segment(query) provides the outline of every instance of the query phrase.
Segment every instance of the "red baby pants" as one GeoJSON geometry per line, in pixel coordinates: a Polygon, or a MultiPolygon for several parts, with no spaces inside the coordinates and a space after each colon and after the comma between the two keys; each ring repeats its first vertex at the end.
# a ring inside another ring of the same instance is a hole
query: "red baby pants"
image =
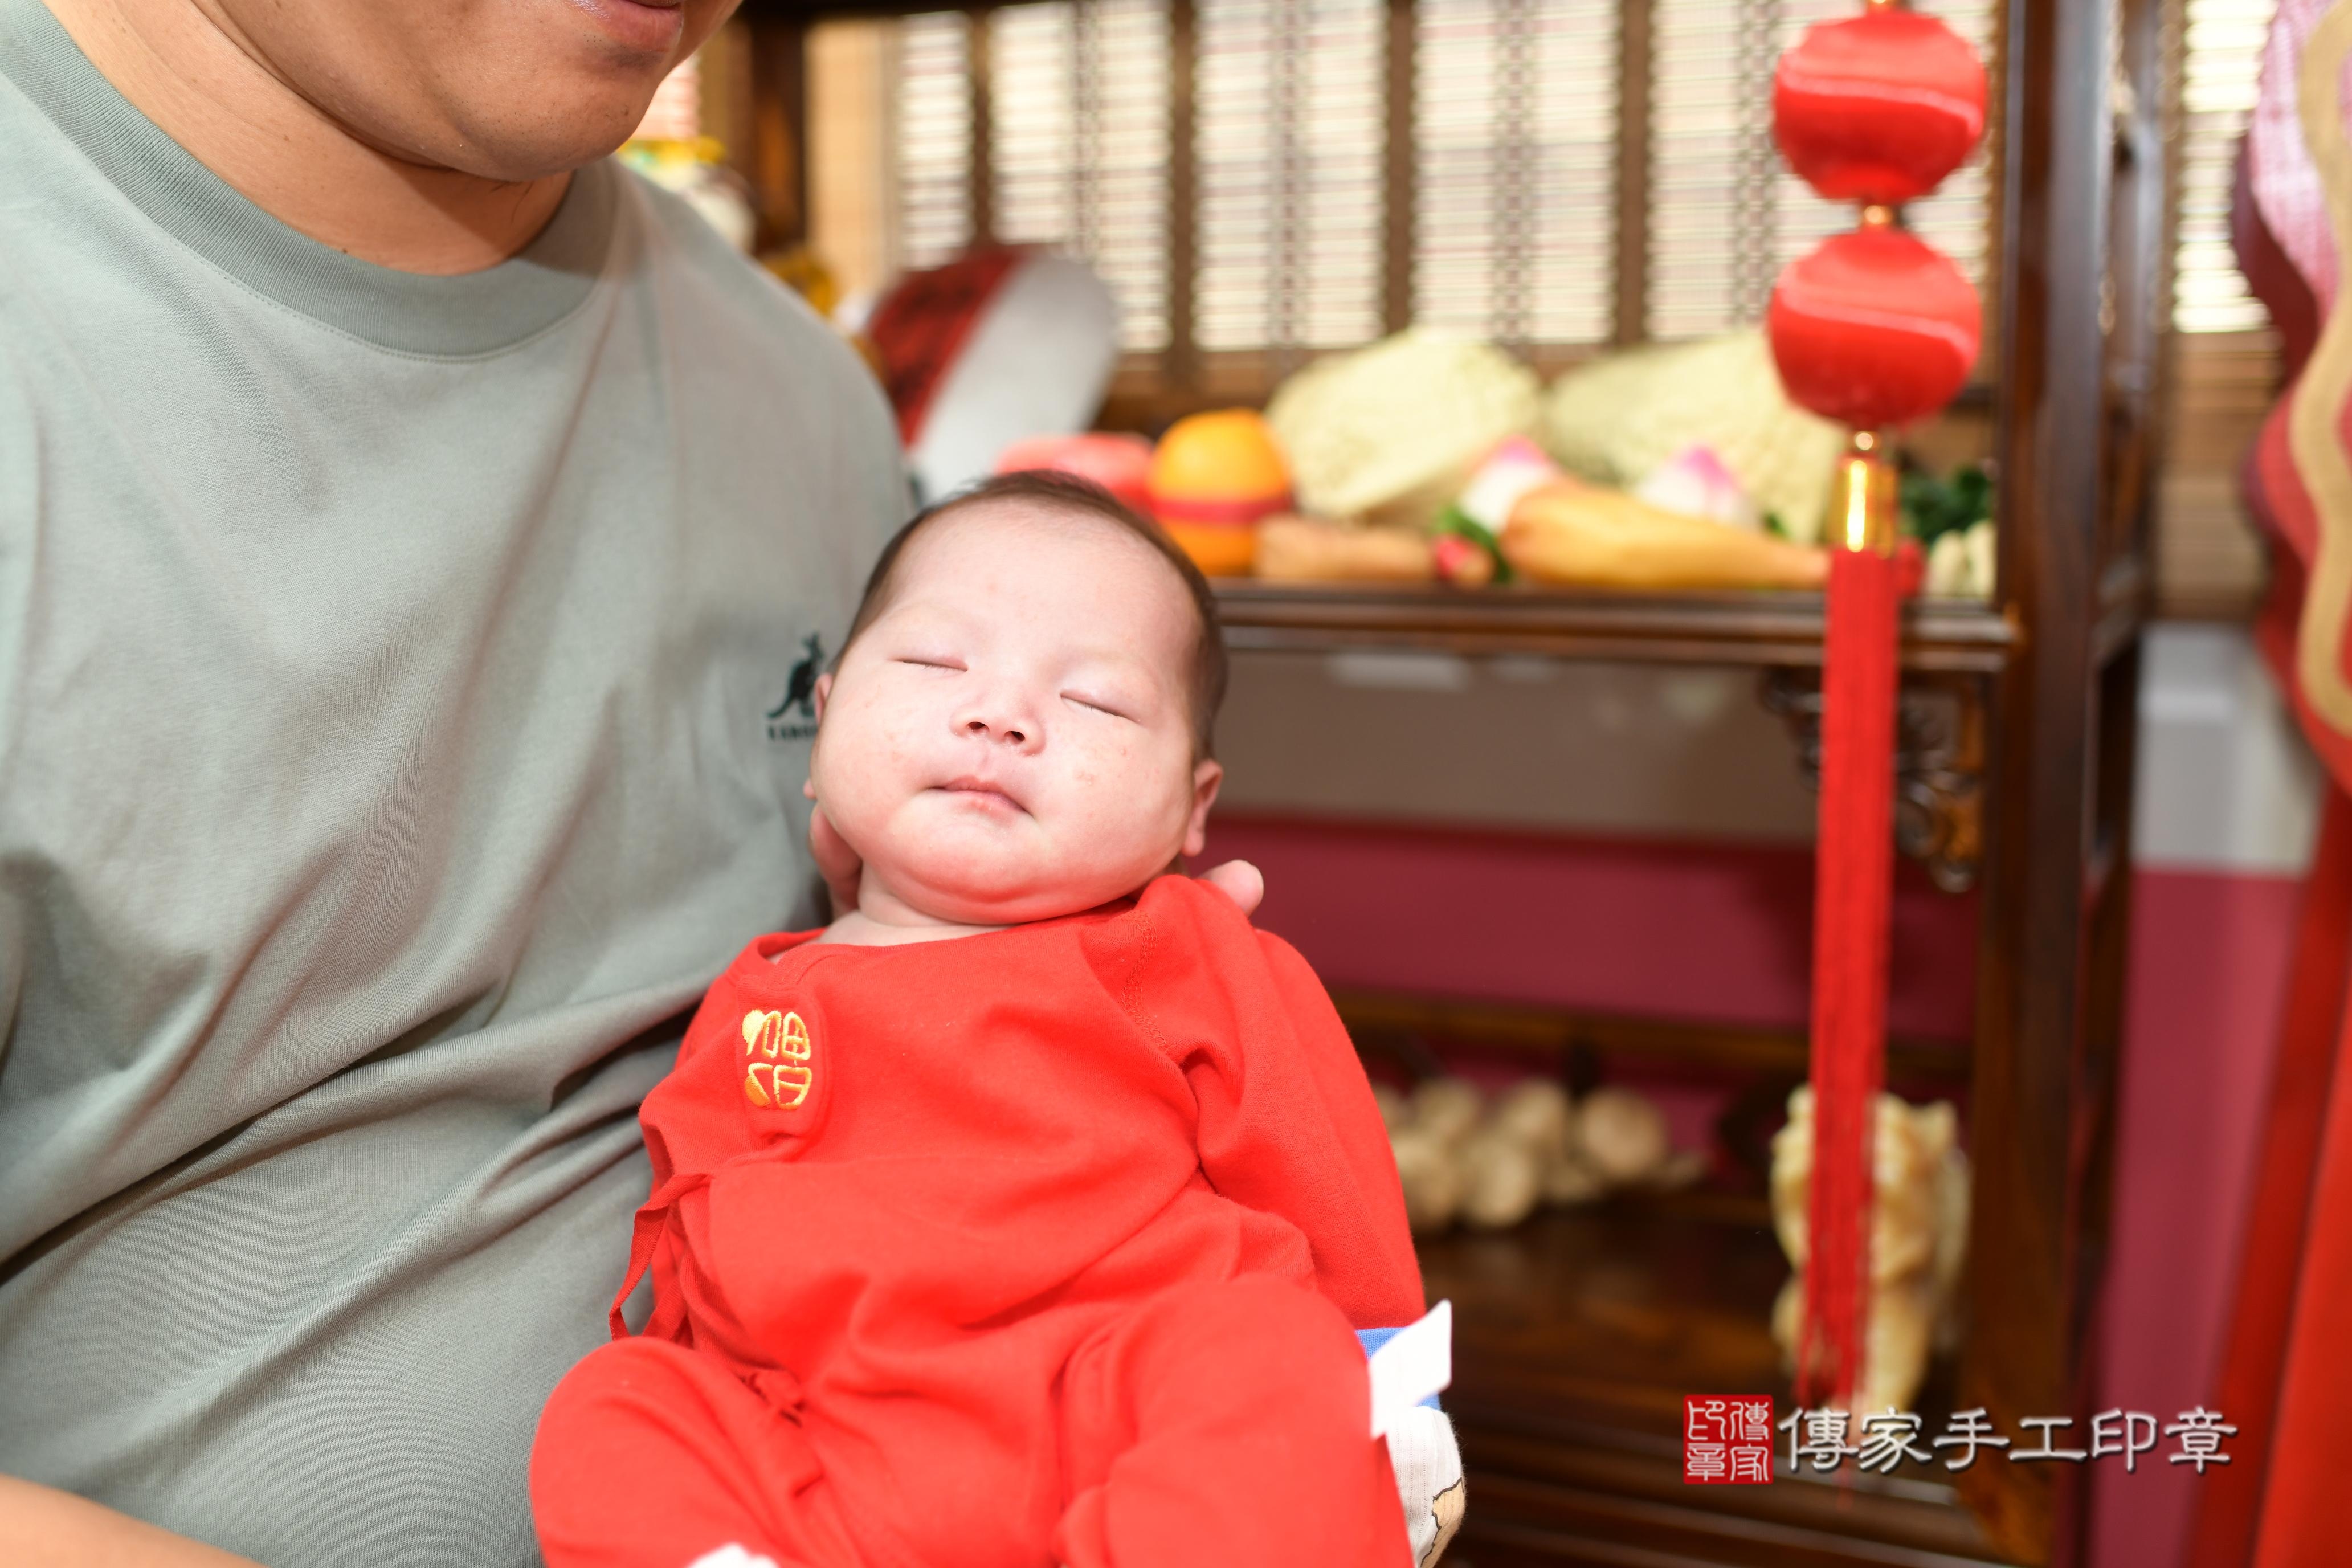
{"type": "MultiPolygon", "coordinates": [[[[1386,1451],[1370,1436],[1366,1361],[1342,1313],[1319,1293],[1278,1280],[1249,1278],[1177,1288],[1135,1308],[1082,1343],[1063,1371],[1059,1403],[1066,1508],[1051,1542],[1039,1542],[1035,1563],[1075,1568],[1408,1568],[1411,1552],[1386,1451]]],[[[588,1356],[560,1384],[542,1416],[531,1463],[532,1504],[549,1568],[679,1568],[731,1542],[789,1568],[914,1568],[898,1521],[846,1518],[801,1421],[765,1401],[716,1356],[643,1338],[616,1341],[588,1356]]],[[[926,1499],[908,1496],[905,1510],[923,1510],[926,1499]]]]}

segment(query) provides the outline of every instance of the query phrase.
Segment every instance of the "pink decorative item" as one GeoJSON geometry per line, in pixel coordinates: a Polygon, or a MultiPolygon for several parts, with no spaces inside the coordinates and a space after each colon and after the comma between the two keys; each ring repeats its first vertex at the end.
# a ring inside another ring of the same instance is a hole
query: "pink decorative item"
{"type": "Polygon", "coordinates": [[[998,474],[1029,470],[1050,470],[1094,480],[1141,515],[1151,515],[1149,477],[1153,447],[1143,437],[1129,434],[1087,433],[1072,436],[1051,436],[1024,438],[1003,448],[994,468],[998,474]]]}
{"type": "Polygon", "coordinates": [[[1691,446],[1650,472],[1632,491],[1636,498],[1664,510],[1706,519],[1735,527],[1756,531],[1763,522],[1754,502],[1712,448],[1703,444],[1691,446]]]}
{"type": "Polygon", "coordinates": [[[1479,465],[1456,503],[1457,510],[1495,536],[1500,536],[1515,503],[1529,490],[1564,478],[1563,470],[1532,441],[1524,437],[1511,437],[1497,444],[1479,465]]]}

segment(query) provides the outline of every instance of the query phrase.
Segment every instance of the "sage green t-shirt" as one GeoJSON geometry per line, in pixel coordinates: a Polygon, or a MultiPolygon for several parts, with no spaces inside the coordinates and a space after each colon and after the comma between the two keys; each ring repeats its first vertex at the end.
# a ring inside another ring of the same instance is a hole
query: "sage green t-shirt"
{"type": "Polygon", "coordinates": [[[581,172],[549,228],[516,259],[467,278],[417,278],[364,264],[298,236],[237,195],[114,93],[36,0],[0,0],[0,1471],[58,1485],[272,1565],[508,1565],[534,1561],[524,1478],[538,1409],[560,1374],[600,1341],[647,1178],[635,1113],[705,985],[748,939],[814,914],[803,846],[810,678],[838,646],[865,573],[907,502],[887,410],[845,346],[680,205],[607,163],[581,172]]]}

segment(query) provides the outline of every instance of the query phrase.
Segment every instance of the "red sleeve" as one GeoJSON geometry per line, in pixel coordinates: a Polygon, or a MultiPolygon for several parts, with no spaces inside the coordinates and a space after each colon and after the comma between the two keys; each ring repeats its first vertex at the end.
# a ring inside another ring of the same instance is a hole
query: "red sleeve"
{"type": "Polygon", "coordinates": [[[1425,1307],[1396,1170],[1378,1109],[1352,1045],[1318,980],[1297,952],[1277,937],[1255,931],[1223,895],[1185,878],[1165,876],[1146,890],[1136,911],[1146,922],[1148,952],[1138,975],[1139,1003],[1184,1071],[1198,1107],[1197,1139],[1202,1171],[1221,1195],[1293,1222],[1308,1242],[1319,1287],[1359,1328],[1397,1326],[1417,1320],[1425,1307]]]}

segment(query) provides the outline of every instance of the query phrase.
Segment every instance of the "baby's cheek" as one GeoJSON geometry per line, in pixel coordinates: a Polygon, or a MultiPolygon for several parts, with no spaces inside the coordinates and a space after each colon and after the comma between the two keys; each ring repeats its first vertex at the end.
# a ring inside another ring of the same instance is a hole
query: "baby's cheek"
{"type": "Polygon", "coordinates": [[[841,732],[831,738],[845,759],[870,783],[895,771],[903,771],[912,764],[917,742],[925,729],[921,714],[905,701],[873,700],[847,714],[841,732]]]}
{"type": "Polygon", "coordinates": [[[1142,750],[1133,740],[1124,737],[1098,739],[1072,761],[1070,781],[1087,805],[1089,816],[1098,820],[1114,820],[1134,814],[1141,802],[1150,799],[1152,781],[1139,754],[1142,750]]]}
{"type": "Polygon", "coordinates": [[[1106,783],[1094,792],[1102,803],[1102,830],[1120,837],[1134,852],[1155,859],[1165,855],[1171,834],[1180,834],[1189,814],[1190,770],[1186,757],[1171,755],[1168,749],[1146,736],[1123,740],[1101,763],[1097,772],[1106,783]]]}
{"type": "Polygon", "coordinates": [[[853,823],[872,821],[886,814],[909,791],[905,779],[914,771],[911,750],[916,726],[907,719],[872,705],[839,713],[841,722],[822,733],[812,765],[819,794],[836,826],[847,832],[853,823]]]}

